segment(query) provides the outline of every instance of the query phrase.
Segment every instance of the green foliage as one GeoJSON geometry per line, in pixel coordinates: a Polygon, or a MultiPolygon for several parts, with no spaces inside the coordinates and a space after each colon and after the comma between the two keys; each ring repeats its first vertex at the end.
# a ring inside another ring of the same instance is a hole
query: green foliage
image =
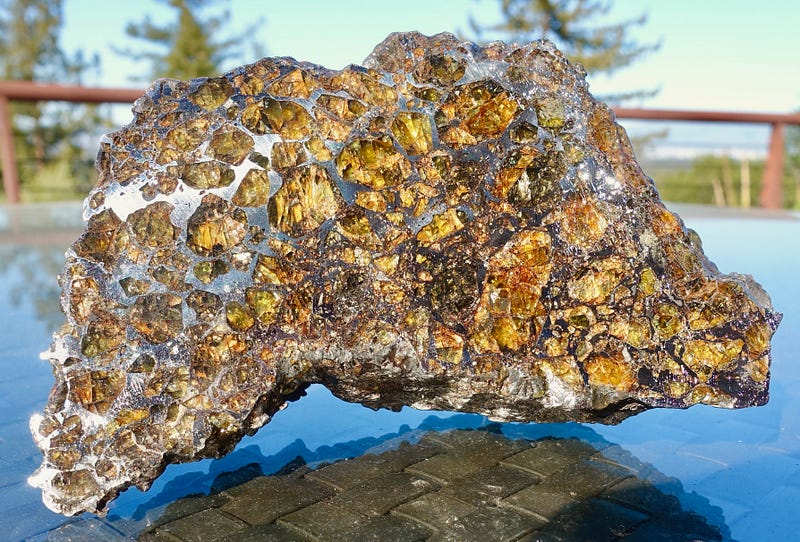
{"type": "Polygon", "coordinates": [[[790,178],[794,179],[794,189],[795,199],[793,209],[800,209],[800,126],[794,125],[788,127],[786,139],[787,152],[786,159],[786,173],[790,178]]]}
{"type": "Polygon", "coordinates": [[[207,0],[160,0],[176,12],[176,19],[169,23],[161,25],[153,22],[148,15],[142,22],[128,24],[126,31],[128,36],[146,44],[146,50],[127,48],[117,52],[135,60],[142,60],[149,64],[148,70],[139,80],[149,81],[157,78],[168,77],[187,80],[197,77],[218,74],[226,61],[241,55],[241,42],[252,39],[252,34],[259,23],[241,33],[248,36],[247,40],[235,37],[220,40],[216,38],[229,21],[229,15],[227,11],[217,16],[202,16],[203,8],[214,3],[207,0]]]}
{"type": "MultiPolygon", "coordinates": [[[[86,186],[93,184],[95,175],[90,154],[95,154],[91,135],[95,134],[104,120],[96,105],[12,102],[11,107],[13,119],[14,140],[23,199],[38,199],[37,193],[31,190],[36,183],[35,179],[51,176],[53,171],[58,171],[57,198],[73,197],[85,191],[86,186]]],[[[90,71],[99,68],[98,57],[88,58],[80,51],[70,56],[60,47],[59,40],[63,21],[62,0],[0,0],[0,78],[67,84],[80,84],[83,77],[90,71]]]]}
{"type": "MultiPolygon", "coordinates": [[[[758,207],[762,180],[765,164],[763,160],[745,161],[735,160],[725,156],[705,155],[696,158],[690,162],[682,161],[643,163],[643,167],[647,174],[653,178],[662,197],[666,201],[713,205],[723,204],[729,207],[758,207]],[[749,189],[742,190],[742,179],[749,176],[749,189]]],[[[796,189],[797,181],[788,167],[784,175],[783,186],[784,208],[797,208],[800,203],[796,189]]]]}
{"type": "MultiPolygon", "coordinates": [[[[480,38],[502,38],[522,43],[543,38],[553,41],[571,60],[582,64],[588,73],[611,73],[640,59],[646,54],[659,48],[659,43],[640,44],[630,37],[631,28],[646,24],[646,16],[618,22],[603,22],[611,7],[611,2],[592,0],[499,0],[503,19],[500,23],[484,26],[471,19],[471,26],[480,38]]],[[[614,101],[649,95],[654,91],[635,91],[605,98],[614,101]]]]}

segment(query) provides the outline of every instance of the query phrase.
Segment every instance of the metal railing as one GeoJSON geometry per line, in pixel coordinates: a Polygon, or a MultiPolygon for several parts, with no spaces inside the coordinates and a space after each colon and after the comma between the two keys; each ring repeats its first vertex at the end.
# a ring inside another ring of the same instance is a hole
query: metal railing
{"type": "Polygon", "coordinates": [[[2,170],[3,185],[8,203],[15,204],[20,202],[19,179],[13,137],[12,113],[9,105],[9,101],[62,101],[76,103],[132,103],[144,94],[143,89],[119,89],[43,84],[26,81],[0,81],[0,166],[2,170]]]}
{"type": "MultiPolygon", "coordinates": [[[[9,106],[9,101],[62,101],[80,103],[131,103],[143,95],[143,89],[117,88],[104,88],[42,84],[26,81],[0,81],[0,162],[7,203],[16,203],[20,202],[19,181],[14,148],[11,112],[9,106]]],[[[613,109],[618,118],[667,121],[718,122],[764,124],[772,126],[766,165],[763,175],[759,202],[761,207],[769,209],[780,209],[783,201],[782,184],[785,156],[785,133],[787,125],[800,125],[800,113],[775,114],[766,113],[643,109],[617,107],[613,109]]]]}

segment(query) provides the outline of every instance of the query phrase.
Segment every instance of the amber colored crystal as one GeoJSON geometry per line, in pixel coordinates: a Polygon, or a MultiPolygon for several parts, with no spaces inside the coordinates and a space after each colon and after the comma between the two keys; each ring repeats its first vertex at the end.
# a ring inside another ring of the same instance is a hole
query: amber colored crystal
{"type": "Polygon", "coordinates": [[[107,313],[101,313],[87,325],[86,331],[81,341],[81,351],[85,356],[94,357],[119,347],[124,342],[124,325],[119,319],[112,315],[107,313]]]}
{"type": "Polygon", "coordinates": [[[230,302],[226,307],[226,319],[231,328],[238,331],[245,331],[254,325],[255,321],[252,313],[243,305],[237,302],[230,302]]]}
{"type": "Polygon", "coordinates": [[[164,202],[156,202],[144,208],[133,212],[129,217],[127,221],[137,241],[141,244],[151,247],[158,247],[172,244],[178,234],[178,230],[171,221],[170,215],[174,208],[171,204],[164,202]]]}
{"type": "Polygon", "coordinates": [[[231,200],[236,205],[244,207],[260,207],[267,203],[270,190],[270,183],[267,171],[258,169],[250,169],[242,180],[231,200]]]}
{"type": "Polygon", "coordinates": [[[316,166],[310,166],[306,168],[296,168],[289,171],[285,174],[284,184],[269,201],[269,220],[271,225],[277,229],[286,233],[295,234],[311,230],[319,226],[327,219],[335,216],[338,208],[330,177],[326,170],[316,166]]]}
{"type": "Polygon", "coordinates": [[[344,149],[336,160],[337,169],[344,179],[362,184],[374,189],[379,189],[396,185],[410,176],[411,170],[409,160],[396,150],[390,138],[385,136],[375,139],[356,140],[344,149]]]}
{"type": "Polygon", "coordinates": [[[148,294],[138,297],[131,309],[131,325],[149,341],[158,344],[174,338],[182,331],[183,327],[181,306],[183,298],[171,293],[163,294],[148,294]]]}
{"type": "Polygon", "coordinates": [[[207,195],[203,199],[201,204],[188,220],[186,245],[197,254],[203,256],[214,256],[226,251],[241,242],[246,234],[247,218],[242,211],[228,202],[214,195],[207,195]]]}
{"type": "Polygon", "coordinates": [[[223,104],[233,93],[232,86],[225,76],[218,78],[212,78],[200,81],[195,91],[189,94],[188,98],[199,106],[207,110],[212,110],[223,104]]]}
{"type": "Polygon", "coordinates": [[[74,248],[77,255],[101,262],[110,264],[116,261],[126,250],[130,241],[130,236],[124,224],[110,208],[92,216],[89,220],[86,231],[80,239],[75,243],[74,248]]]}
{"type": "Polygon", "coordinates": [[[209,143],[208,151],[208,155],[221,161],[234,165],[240,164],[250,152],[253,147],[253,140],[251,136],[240,130],[235,128],[219,128],[213,135],[209,143]]]}
{"type": "Polygon", "coordinates": [[[179,149],[183,151],[190,151],[198,147],[200,143],[204,141],[207,131],[211,124],[210,120],[204,117],[200,117],[191,120],[170,130],[166,135],[165,140],[179,149]]]}
{"type": "Polygon", "coordinates": [[[212,160],[205,161],[186,165],[183,170],[182,179],[184,183],[193,188],[200,189],[217,188],[230,185],[234,179],[234,172],[228,165],[212,160]]]}
{"type": "Polygon", "coordinates": [[[203,320],[211,320],[218,312],[222,305],[219,296],[210,292],[202,290],[194,290],[187,296],[186,301],[187,305],[196,313],[198,319],[203,320]]]}
{"type": "Polygon", "coordinates": [[[416,113],[402,112],[397,114],[394,121],[391,126],[392,132],[400,144],[409,155],[420,155],[425,154],[431,150],[432,146],[432,135],[431,122],[427,115],[416,113]]]}
{"type": "Polygon", "coordinates": [[[276,100],[268,99],[261,105],[261,110],[258,114],[264,118],[266,126],[271,133],[276,133],[287,139],[302,139],[310,135],[312,128],[311,117],[305,109],[300,105],[294,102],[288,101],[284,102],[276,100]]]}
{"type": "Polygon", "coordinates": [[[248,306],[257,320],[263,324],[270,324],[276,321],[282,298],[280,294],[272,290],[265,290],[254,288],[248,288],[245,293],[245,298],[248,306]]]}

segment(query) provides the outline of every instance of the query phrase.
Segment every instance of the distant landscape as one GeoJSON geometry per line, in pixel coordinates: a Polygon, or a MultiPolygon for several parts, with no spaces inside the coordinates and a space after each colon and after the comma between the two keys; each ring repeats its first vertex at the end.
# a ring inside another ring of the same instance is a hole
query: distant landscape
{"type": "MultiPolygon", "coordinates": [[[[662,198],[667,201],[702,204],[730,207],[758,207],[763,173],[765,164],[764,160],[739,160],[722,155],[706,155],[691,159],[670,158],[648,159],[646,153],[640,159],[640,164],[647,175],[654,179],[662,198]]],[[[800,185],[797,181],[800,177],[793,167],[785,167],[783,187],[784,208],[800,209],[800,185]]]]}

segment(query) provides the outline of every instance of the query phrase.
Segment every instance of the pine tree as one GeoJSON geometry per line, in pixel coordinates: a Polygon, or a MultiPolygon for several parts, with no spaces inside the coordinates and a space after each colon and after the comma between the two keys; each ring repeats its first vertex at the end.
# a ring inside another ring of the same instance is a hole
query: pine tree
{"type": "MultiPolygon", "coordinates": [[[[91,152],[85,142],[87,134],[96,132],[102,120],[97,107],[75,104],[34,103],[17,102],[12,104],[13,127],[20,180],[23,190],[43,183],[44,178],[58,180],[58,186],[45,187],[51,190],[60,190],[55,196],[66,197],[78,195],[93,183],[94,177],[91,152]]],[[[99,69],[98,57],[86,59],[81,51],[70,56],[59,46],[60,34],[63,23],[62,0],[0,0],[0,78],[11,80],[40,81],[49,83],[78,84],[90,70],[99,69]]]]}
{"type": "MultiPolygon", "coordinates": [[[[470,25],[480,38],[502,38],[521,43],[543,38],[551,40],[573,61],[582,64],[589,74],[598,73],[609,74],[632,63],[658,48],[658,43],[639,44],[630,37],[630,29],[645,24],[647,16],[611,23],[600,21],[610,12],[611,2],[598,0],[499,0],[503,20],[498,24],[483,26],[473,20],[470,25]]],[[[642,90],[612,97],[615,101],[648,94],[642,90]]]]}
{"type": "MultiPolygon", "coordinates": [[[[220,40],[215,39],[229,21],[229,13],[225,11],[222,15],[202,17],[203,7],[214,3],[207,0],[160,0],[176,12],[176,19],[170,23],[162,25],[157,24],[148,16],[141,22],[129,24],[126,29],[127,36],[146,43],[150,46],[145,50],[128,48],[116,51],[135,60],[142,60],[149,63],[148,71],[138,79],[147,81],[162,77],[185,79],[218,74],[226,61],[241,55],[241,39],[231,38],[220,40]]],[[[242,33],[248,36],[252,34],[255,25],[242,33]]]]}

